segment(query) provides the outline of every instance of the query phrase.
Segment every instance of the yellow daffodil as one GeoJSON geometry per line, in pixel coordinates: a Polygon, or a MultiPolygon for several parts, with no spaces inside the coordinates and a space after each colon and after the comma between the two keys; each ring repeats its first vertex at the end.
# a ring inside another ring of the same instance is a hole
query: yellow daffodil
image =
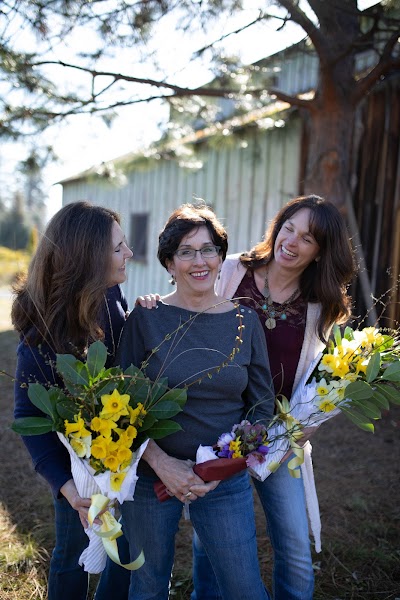
{"type": "Polygon", "coordinates": [[[318,396],[326,396],[332,388],[332,385],[327,383],[324,377],[318,383],[316,387],[316,392],[318,396]]]}
{"type": "Polygon", "coordinates": [[[89,458],[91,454],[91,443],[92,439],[91,435],[83,437],[78,437],[71,435],[69,440],[72,447],[75,452],[79,458],[89,458]]]}
{"type": "Polygon", "coordinates": [[[349,363],[344,360],[342,360],[338,359],[332,370],[332,374],[334,377],[338,377],[340,378],[345,376],[350,370],[350,368],[349,363]]]}
{"type": "Polygon", "coordinates": [[[118,459],[119,459],[121,463],[125,462],[130,461],[130,460],[132,456],[132,452],[128,447],[124,446],[120,446],[117,452],[118,459]]]}
{"type": "Polygon", "coordinates": [[[117,424],[111,419],[105,419],[97,417],[94,417],[91,422],[91,427],[92,431],[98,432],[105,437],[110,437],[113,429],[117,428],[117,424]]]}
{"type": "Polygon", "coordinates": [[[120,437],[119,436],[119,441],[124,445],[128,447],[132,445],[133,440],[137,437],[137,429],[131,425],[125,430],[120,430],[122,429],[117,430],[118,433],[120,437]]]}
{"type": "Polygon", "coordinates": [[[328,413],[326,412],[330,412],[336,408],[336,405],[328,398],[321,399],[321,401],[317,403],[318,409],[323,412],[328,413]]]}
{"type": "Polygon", "coordinates": [[[141,426],[143,422],[144,417],[146,416],[147,412],[144,408],[142,403],[139,402],[134,410],[131,406],[128,406],[130,420],[130,424],[132,425],[136,425],[141,426]]]}
{"type": "Polygon", "coordinates": [[[82,437],[86,437],[91,435],[90,431],[85,428],[85,423],[81,416],[81,413],[80,413],[74,417],[74,422],[70,422],[66,420],[64,421],[65,431],[65,436],[69,436],[73,434],[75,438],[82,437]]]}
{"type": "Polygon", "coordinates": [[[337,357],[331,354],[325,354],[322,358],[318,366],[318,370],[323,371],[327,371],[328,373],[332,373],[337,361],[337,357]]]}
{"type": "Polygon", "coordinates": [[[116,472],[120,466],[121,462],[118,458],[117,453],[118,452],[113,451],[106,456],[103,461],[104,466],[111,471],[116,472]]]}
{"type": "Polygon", "coordinates": [[[130,397],[128,394],[121,394],[115,389],[111,395],[107,394],[101,396],[101,401],[103,405],[103,408],[99,416],[104,419],[111,419],[116,421],[122,416],[127,416],[129,415],[127,407],[130,397]]]}
{"type": "Polygon", "coordinates": [[[377,348],[384,343],[384,338],[380,331],[374,327],[367,327],[360,331],[354,331],[354,336],[358,343],[364,347],[373,346],[377,348]]]}
{"type": "Polygon", "coordinates": [[[126,476],[126,473],[122,472],[118,473],[112,473],[110,476],[110,485],[112,490],[115,491],[120,491],[121,487],[122,484],[126,476]]]}
{"type": "Polygon", "coordinates": [[[92,444],[91,451],[92,456],[97,459],[104,459],[107,455],[109,444],[109,440],[102,436],[97,436],[92,444]]]}

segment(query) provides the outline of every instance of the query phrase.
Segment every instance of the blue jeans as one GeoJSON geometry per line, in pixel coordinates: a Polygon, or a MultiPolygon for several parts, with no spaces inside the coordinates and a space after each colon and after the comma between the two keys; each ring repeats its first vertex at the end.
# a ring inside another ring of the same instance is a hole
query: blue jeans
{"type": "MultiPolygon", "coordinates": [[[[253,481],[264,510],[267,521],[267,530],[273,550],[274,558],[273,585],[273,594],[274,600],[313,600],[314,579],[303,483],[302,479],[295,479],[291,477],[285,463],[275,473],[270,475],[264,482],[253,481]]],[[[191,600],[221,600],[221,595],[209,561],[195,533],[193,544],[194,570],[193,576],[194,590],[191,596],[191,600]]]]}
{"type": "Polygon", "coordinates": [[[48,600],[82,600],[86,600],[88,588],[88,574],[78,563],[80,555],[88,544],[88,538],[79,519],[78,511],[74,510],[65,498],[61,498],[54,501],[55,515],[55,525],[56,543],[51,557],[48,584],[48,600]]]}
{"type": "MultiPolygon", "coordinates": [[[[127,600],[129,591],[131,571],[127,570],[113,562],[110,558],[107,558],[106,566],[102,574],[96,590],[95,600],[127,600]]],[[[130,562],[129,553],[129,545],[125,535],[117,539],[118,548],[120,560],[122,564],[126,564],[130,562]]]]}
{"type": "MultiPolygon", "coordinates": [[[[65,498],[54,500],[56,544],[51,557],[48,581],[48,600],[86,600],[88,591],[89,575],[78,563],[80,555],[87,546],[89,540],[80,521],[78,512],[74,510],[65,498]]],[[[128,595],[130,572],[112,563],[102,574],[96,594],[96,600],[126,600],[128,595]],[[112,595],[108,591],[112,589],[112,595]]],[[[125,556],[129,557],[129,551],[125,551],[125,556]]],[[[120,556],[124,556],[123,549],[120,556]]],[[[125,540],[125,547],[128,546],[125,540]]]]}
{"type": "MultiPolygon", "coordinates": [[[[219,587],[224,600],[268,600],[269,596],[261,580],[258,560],[252,492],[247,474],[243,473],[220,483],[216,489],[190,504],[190,517],[197,533],[214,568],[219,587]]],[[[178,530],[183,504],[174,497],[160,503],[153,490],[154,479],[140,476],[136,486],[134,500],[123,504],[121,508],[124,527],[131,549],[131,560],[135,559],[142,548],[144,552],[146,563],[138,570],[132,572],[129,600],[168,600],[169,582],[173,565],[175,536],[178,530]]]]}

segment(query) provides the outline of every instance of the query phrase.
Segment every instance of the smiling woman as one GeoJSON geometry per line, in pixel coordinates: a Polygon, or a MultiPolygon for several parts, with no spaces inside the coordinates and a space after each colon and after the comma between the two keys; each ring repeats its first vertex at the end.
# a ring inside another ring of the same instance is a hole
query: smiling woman
{"type": "MultiPolygon", "coordinates": [[[[46,417],[29,399],[28,384],[34,382],[49,387],[53,385],[63,388],[63,383],[55,368],[56,354],[67,353],[79,358],[85,356],[91,343],[103,339],[108,351],[107,364],[112,364],[128,306],[119,286],[125,279],[125,262],[132,254],[126,244],[119,222],[119,215],[111,210],[85,202],[76,202],[65,206],[53,216],[41,238],[27,274],[16,286],[12,312],[13,325],[20,335],[17,356],[14,415],[16,419],[23,417],[46,417]]],[[[80,496],[73,480],[69,455],[54,431],[40,435],[24,435],[23,440],[37,472],[43,476],[50,486],[54,497],[56,544],[51,558],[48,582],[48,600],[85,600],[87,596],[88,574],[79,563],[79,559],[88,542],[84,529],[87,525],[88,510],[92,500],[80,496]]]]}
{"type": "Polygon", "coordinates": [[[169,580],[174,559],[175,536],[184,505],[209,554],[226,598],[240,598],[244,600],[265,600],[269,598],[261,579],[258,563],[252,494],[247,474],[243,472],[223,481],[204,482],[192,469],[199,444],[212,445],[221,433],[243,419],[270,421],[273,409],[273,392],[262,328],[254,311],[240,307],[217,294],[214,287],[228,248],[226,232],[210,208],[184,205],[173,212],[159,236],[158,258],[173,278],[176,288],[159,302],[156,309],[149,311],[137,306],[128,318],[122,334],[117,360],[122,366],[131,364],[144,367],[149,378],[167,377],[169,387],[187,387],[187,402],[175,419],[183,429],[158,441],[150,440],[138,468],[139,477],[133,502],[124,502],[121,509],[132,557],[140,545],[147,559],[139,571],[132,572],[129,600],[163,599],[168,597],[169,580]],[[154,482],[161,480],[171,497],[167,502],[160,502],[154,491],[154,482]],[[235,552],[221,554],[221,548],[235,548],[235,552]]]}

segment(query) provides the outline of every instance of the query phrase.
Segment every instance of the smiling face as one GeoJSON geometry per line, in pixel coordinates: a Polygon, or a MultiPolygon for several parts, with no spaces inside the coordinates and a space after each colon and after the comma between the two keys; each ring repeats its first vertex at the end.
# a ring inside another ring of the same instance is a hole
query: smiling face
{"type": "Polygon", "coordinates": [[[306,269],[308,265],[318,257],[320,251],[320,247],[309,229],[310,217],[310,209],[304,208],[298,211],[289,219],[284,222],[277,236],[274,247],[274,258],[277,264],[284,267],[299,271],[299,274],[306,269]]]}
{"type": "MultiPolygon", "coordinates": [[[[214,294],[214,284],[223,260],[220,255],[210,258],[204,258],[200,252],[196,252],[195,257],[189,260],[182,260],[175,254],[172,260],[169,260],[167,264],[169,273],[175,277],[177,288],[179,295],[205,293],[209,292],[214,294]]],[[[199,226],[182,238],[177,250],[188,249],[192,249],[199,250],[208,246],[214,246],[214,243],[206,226],[199,226]]]]}
{"type": "Polygon", "coordinates": [[[126,260],[132,257],[133,253],[127,245],[125,236],[119,224],[114,220],[111,232],[112,244],[109,281],[108,286],[111,287],[117,284],[123,283],[126,279],[126,272],[125,268],[126,260]]]}

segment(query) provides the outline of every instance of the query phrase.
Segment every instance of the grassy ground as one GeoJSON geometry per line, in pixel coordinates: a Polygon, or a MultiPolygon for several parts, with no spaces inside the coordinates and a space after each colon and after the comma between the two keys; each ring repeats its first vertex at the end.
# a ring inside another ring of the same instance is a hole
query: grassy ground
{"type": "MultiPolygon", "coordinates": [[[[322,553],[314,555],[316,579],[315,600],[400,600],[400,522],[399,483],[400,469],[398,445],[400,440],[400,406],[388,412],[377,424],[375,435],[364,433],[340,415],[322,426],[314,442],[314,466],[323,524],[322,553]]],[[[12,420],[12,380],[0,376],[0,530],[0,600],[40,600],[46,598],[46,576],[53,539],[51,498],[46,484],[34,474],[21,441],[9,428],[12,420]]],[[[183,521],[178,535],[174,576],[171,596],[176,600],[189,600],[191,587],[191,573],[190,523],[183,521]]],[[[16,338],[8,323],[9,300],[3,299],[0,305],[1,314],[0,341],[0,368],[13,374],[16,338]]],[[[266,584],[270,584],[271,552],[264,531],[264,521],[258,502],[256,505],[259,540],[259,553],[266,584]]]]}

